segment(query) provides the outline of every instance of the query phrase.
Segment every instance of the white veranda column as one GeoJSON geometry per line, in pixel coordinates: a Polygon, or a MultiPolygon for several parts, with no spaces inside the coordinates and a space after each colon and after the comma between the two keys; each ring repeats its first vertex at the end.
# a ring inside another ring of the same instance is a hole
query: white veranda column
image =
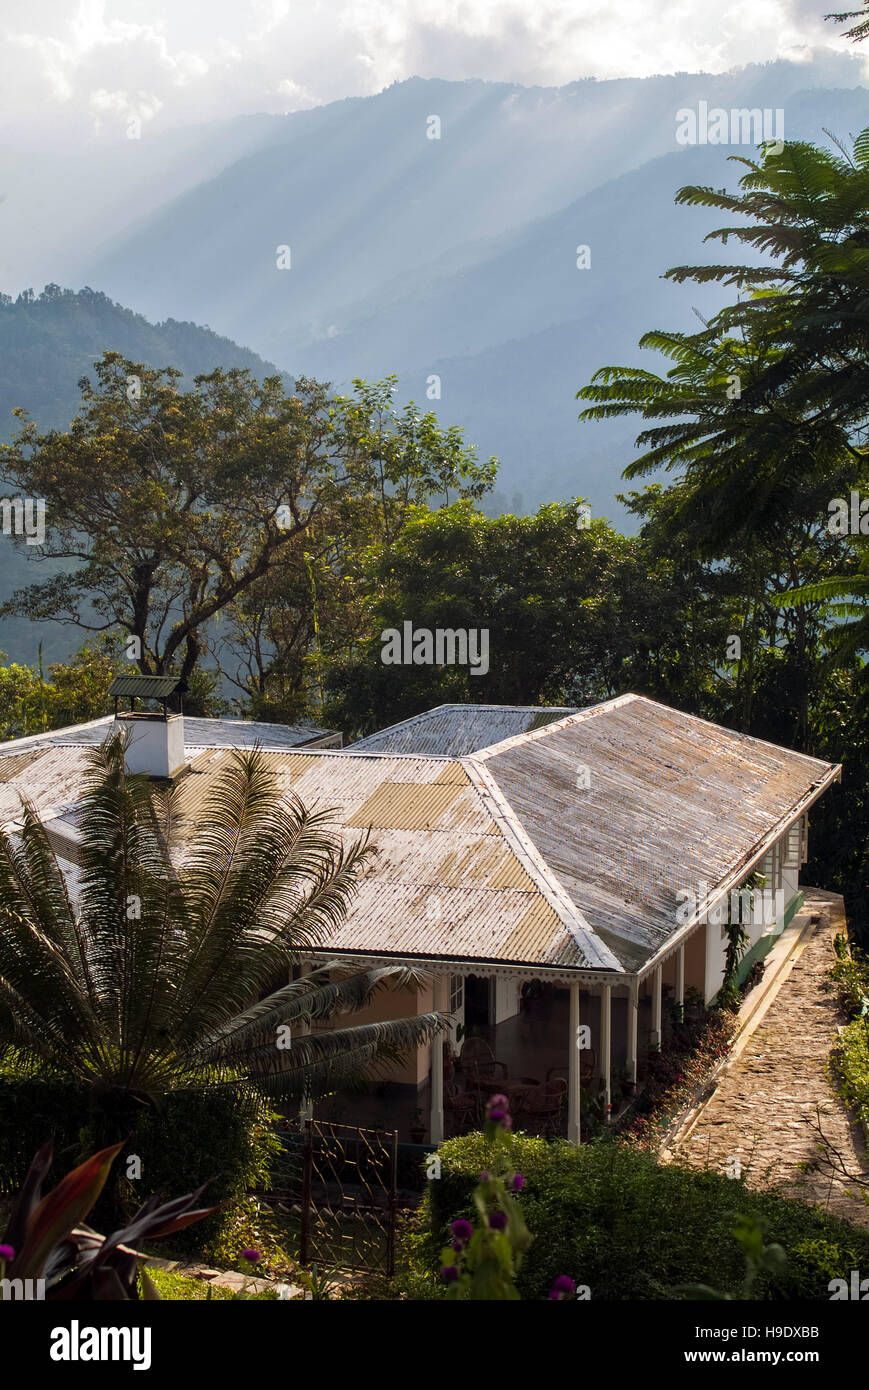
{"type": "Polygon", "coordinates": [[[652,986],[652,1028],[651,1044],[654,1049],[660,1049],[662,1037],[662,969],[660,964],[653,973],[652,986]]]}
{"type": "Polygon", "coordinates": [[[679,1006],[684,1006],[685,982],[685,951],[684,944],[678,948],[677,957],[676,988],[676,1001],[679,1006]]]}
{"type": "MultiPolygon", "coordinates": [[[[444,1087],[443,1064],[443,1037],[439,1031],[431,1040],[431,1059],[430,1076],[431,1088],[430,1141],[434,1144],[440,1144],[444,1138],[444,1087]]],[[[434,983],[434,1010],[445,1013],[448,1006],[447,988],[448,982],[445,976],[436,976],[434,983]]]]}
{"type": "Polygon", "coordinates": [[[579,1031],[580,1026],[579,983],[574,981],[570,986],[570,999],[568,1101],[567,1141],[578,1145],[581,1141],[580,1128],[580,1066],[579,1031]]]}
{"type": "Polygon", "coordinates": [[[628,1079],[634,1083],[637,1079],[637,1045],[638,1023],[638,981],[635,977],[630,981],[627,1012],[627,1063],[628,1079]]]}
{"type": "Polygon", "coordinates": [[[603,988],[601,999],[601,1073],[604,1084],[604,1102],[606,1119],[609,1120],[611,1103],[611,985],[607,983],[603,988]]]}

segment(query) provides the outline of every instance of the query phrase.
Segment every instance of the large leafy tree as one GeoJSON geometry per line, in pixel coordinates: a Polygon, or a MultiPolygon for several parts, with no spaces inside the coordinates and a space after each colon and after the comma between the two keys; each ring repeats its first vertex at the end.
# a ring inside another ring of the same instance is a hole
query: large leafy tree
{"type": "Polygon", "coordinates": [[[240,703],[255,716],[289,722],[323,706],[325,672],[335,663],[353,658],[369,606],[371,562],[393,544],[408,519],[422,507],[461,498],[476,501],[491,487],[498,466],[495,457],[478,464],[474,450],[464,445],[459,428],[440,426],[434,413],[420,411],[412,401],[399,412],[393,402],[398,378],[391,376],[377,383],[354,380],[354,396],[336,395],[331,408],[343,422],[353,454],[359,461],[355,487],[340,497],[325,524],[320,519],[282,551],[275,565],[231,604],[214,653],[228,678],[240,690],[240,703]]]}
{"type": "Polygon", "coordinates": [[[388,409],[395,383],[357,384],[353,397],[333,397],[326,386],[301,378],[290,396],[277,376],[259,383],[243,370],[217,371],[195,378],[192,389],[181,391],[177,369],[157,371],[108,351],[96,366],[96,380],[82,379],[82,408],[68,431],[40,434],[22,411],[19,435],[0,454],[2,478],[28,496],[45,499],[48,533],[44,546],[30,548],[36,558],[68,562],[61,574],[16,593],[4,610],[37,620],[48,619],[133,638],[129,652],[145,672],[191,674],[204,654],[210,625],[270,575],[310,536],[313,553],[326,537],[343,536],[370,517],[388,533],[407,501],[455,488],[476,495],[490,486],[496,464],[479,465],[457,430],[443,430],[410,407],[401,416],[388,409]]]}
{"type": "Polygon", "coordinates": [[[629,478],[667,469],[677,477],[658,499],[635,498],[634,509],[644,516],[644,540],[665,550],[668,543],[694,558],[721,589],[743,648],[735,666],[725,667],[714,689],[725,706],[730,685],[731,712],[718,717],[754,732],[846,763],[842,796],[827,799],[814,818],[814,847],[858,918],[865,912],[865,827],[866,777],[860,751],[865,701],[854,701],[866,642],[864,539],[830,533],[830,502],[867,482],[869,403],[869,131],[862,132],[849,149],[835,139],[830,149],[790,141],[779,155],[766,148],[757,159],[739,159],[745,170],[736,193],[714,188],[682,188],[678,202],[718,209],[732,219],[709,237],[745,246],[754,263],[676,267],[667,273],[675,282],[716,283],[735,295],[698,333],[652,331],[641,342],[673,363],[665,373],[608,366],[580,391],[584,420],[637,413],[646,424],[637,441],[641,454],[624,472],[629,478]],[[834,646],[843,668],[833,678],[824,660],[824,645],[834,646]]]}
{"type": "Polygon", "coordinates": [[[657,584],[657,593],[671,598],[662,615],[662,648],[666,658],[649,689],[665,701],[770,740],[808,749],[812,739],[812,717],[824,684],[823,654],[832,606],[821,593],[811,602],[782,609],[780,601],[799,577],[830,576],[843,559],[839,542],[817,520],[757,534],[747,541],[735,535],[723,554],[710,558],[697,534],[680,520],[688,484],[683,480],[666,487],[656,484],[622,498],[630,511],[643,520],[637,545],[652,582],[663,569],[669,578],[666,585],[657,584]]]}
{"type": "Polygon", "coordinates": [[[125,771],[123,736],[115,735],[91,754],[90,777],[80,805],[80,869],[73,894],[36,813],[25,804],[18,833],[0,833],[0,1058],[17,1069],[73,1081],[122,1110],[131,1097],[149,1100],[189,1087],[248,1089],[286,1100],[320,1096],[432,1037],[445,1021],[437,1014],[318,1030],[317,1024],[364,1007],[378,990],[410,977],[399,969],[362,970],[339,960],[327,961],[308,975],[292,980],[293,967],[310,948],[327,946],[330,931],[345,913],[369,849],[360,841],[344,849],[325,811],[312,812],[291,797],[280,796],[258,750],[235,754],[209,796],[196,826],[180,837],[176,803],[181,783],[165,790],[125,771]]]}
{"type": "Polygon", "coordinates": [[[564,502],[542,506],[534,516],[486,518],[466,500],[432,512],[420,508],[389,548],[373,556],[368,585],[371,596],[357,652],[348,660],[331,660],[326,671],[326,718],[349,730],[366,732],[443,702],[552,703],[589,704],[634,689],[666,699],[679,689],[693,706],[702,702],[697,687],[708,683],[728,620],[712,610],[693,573],[681,572],[671,553],[619,535],[605,520],[589,519],[581,504],[564,502]],[[488,631],[488,672],[473,674],[469,665],[383,665],[383,630],[402,628],[408,620],[417,628],[488,631]],[[685,629],[690,620],[691,642],[686,644],[685,629]]]}
{"type": "Polygon", "coordinates": [[[603,367],[577,397],[595,403],[581,412],[583,420],[637,413],[650,424],[637,438],[643,454],[624,471],[631,478],[662,468],[677,470],[683,483],[679,518],[712,553],[724,553],[736,534],[744,539],[826,519],[828,500],[866,477],[865,437],[869,418],[869,350],[866,327],[869,296],[869,129],[856,138],[851,153],[790,141],[779,156],[768,149],[759,160],[733,157],[747,168],[737,193],[705,187],[684,187],[676,197],[680,203],[714,208],[746,220],[717,229],[706,238],[737,241],[757,255],[755,265],[677,266],[666,273],[673,281],[716,282],[738,294],[696,334],[656,331],[645,335],[640,345],[666,354],[675,365],[663,376],[641,369],[603,367]]]}

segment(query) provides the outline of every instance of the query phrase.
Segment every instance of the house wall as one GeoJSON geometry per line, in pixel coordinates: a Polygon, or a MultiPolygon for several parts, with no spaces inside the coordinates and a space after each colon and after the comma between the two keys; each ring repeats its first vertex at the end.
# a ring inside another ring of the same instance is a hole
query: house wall
{"type": "MultiPolygon", "coordinates": [[[[433,992],[431,984],[419,990],[412,988],[397,988],[391,985],[379,991],[365,1008],[351,1014],[344,1014],[313,1030],[328,1031],[335,1028],[361,1026],[368,1023],[385,1021],[433,1011],[433,992]]],[[[409,1051],[402,1062],[389,1064],[378,1070],[377,1076],[380,1080],[409,1085],[417,1086],[427,1079],[430,1063],[430,1045],[409,1051]]]]}
{"type": "Polygon", "coordinates": [[[726,950],[728,945],[725,925],[713,919],[718,914],[710,912],[710,919],[706,924],[706,945],[704,995],[705,1002],[709,1004],[720,988],[723,978],[726,950]]]}
{"type": "MultiPolygon", "coordinates": [[[[800,904],[799,874],[800,870],[800,830],[798,822],[775,842],[758,868],[766,880],[761,892],[765,897],[755,919],[754,906],[747,917],[741,910],[742,924],[748,938],[748,944],[739,966],[738,979],[743,979],[754,961],[762,958],[769,952],[800,904]]],[[[708,1005],[722,984],[728,942],[726,924],[729,913],[729,904],[722,923],[710,920],[706,925],[705,964],[705,998],[708,1005]]],[[[709,913],[711,919],[718,915],[717,909],[709,913]]]]}
{"type": "Polygon", "coordinates": [[[702,925],[685,941],[685,989],[694,988],[705,997],[706,974],[706,929],[702,925]]]}

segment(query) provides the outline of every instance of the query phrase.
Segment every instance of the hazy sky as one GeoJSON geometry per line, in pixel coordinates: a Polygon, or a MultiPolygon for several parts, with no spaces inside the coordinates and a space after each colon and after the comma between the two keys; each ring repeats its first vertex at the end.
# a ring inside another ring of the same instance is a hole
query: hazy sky
{"type": "Polygon", "coordinates": [[[682,70],[719,72],[742,64],[782,58],[803,61],[829,53],[854,53],[854,80],[869,73],[869,45],[858,51],[838,36],[840,26],[822,21],[826,0],[345,0],[51,0],[2,0],[0,23],[0,131],[38,140],[53,129],[64,135],[111,134],[133,114],[162,127],[254,112],[282,112],[373,92],[410,76],[501,80],[557,86],[584,77],[644,76],[682,70]]]}

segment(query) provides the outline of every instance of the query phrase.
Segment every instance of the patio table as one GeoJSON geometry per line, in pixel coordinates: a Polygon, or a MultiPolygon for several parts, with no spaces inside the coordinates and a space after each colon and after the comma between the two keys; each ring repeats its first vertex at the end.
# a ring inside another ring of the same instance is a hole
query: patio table
{"type": "Polygon", "coordinates": [[[540,1084],[537,1080],[529,1077],[514,1079],[500,1080],[493,1078],[481,1078],[473,1083],[476,1089],[484,1091],[491,1095],[503,1094],[509,1099],[515,1093],[540,1084]]]}

